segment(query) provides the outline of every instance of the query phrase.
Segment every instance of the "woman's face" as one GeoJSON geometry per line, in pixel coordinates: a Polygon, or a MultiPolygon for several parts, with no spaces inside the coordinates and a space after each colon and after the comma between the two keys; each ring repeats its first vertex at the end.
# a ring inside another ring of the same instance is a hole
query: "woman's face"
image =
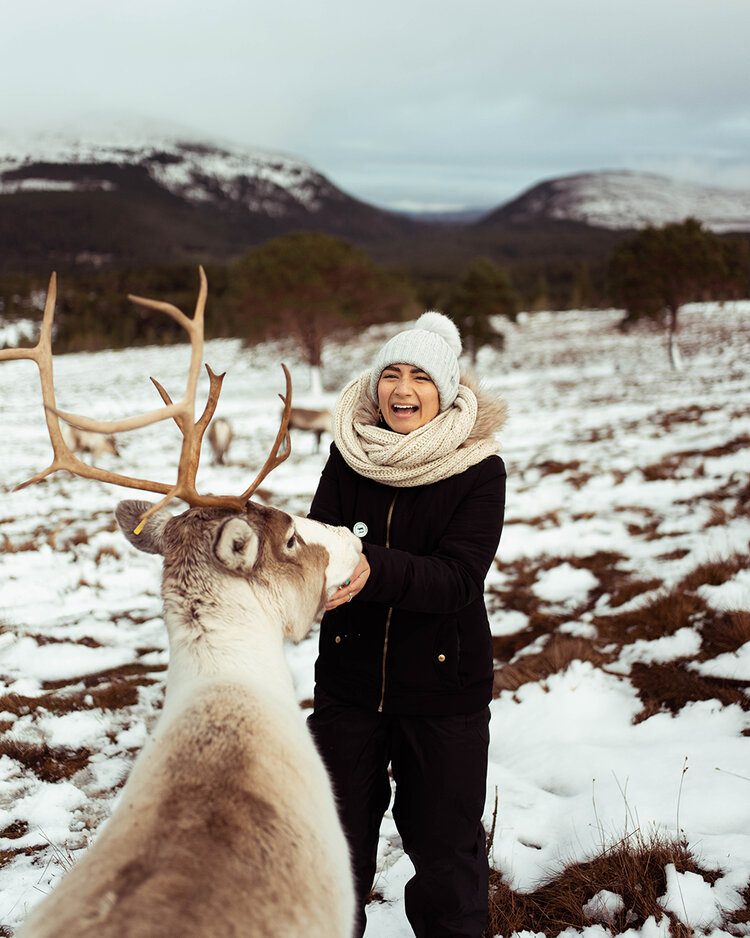
{"type": "Polygon", "coordinates": [[[415,366],[404,364],[392,364],[382,370],[378,383],[378,403],[383,417],[390,428],[396,432],[405,434],[422,427],[439,414],[440,406],[438,389],[428,374],[415,366]]]}

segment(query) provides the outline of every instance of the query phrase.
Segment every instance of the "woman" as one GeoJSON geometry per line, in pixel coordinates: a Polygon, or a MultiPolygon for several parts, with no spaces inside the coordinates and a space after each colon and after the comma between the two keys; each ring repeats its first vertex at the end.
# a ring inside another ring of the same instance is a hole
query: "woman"
{"type": "Polygon", "coordinates": [[[351,849],[359,916],[355,938],[365,932],[365,906],[375,873],[379,826],[390,801],[389,762],[395,783],[394,819],[416,871],[405,890],[406,913],[418,938],[480,938],[486,923],[488,873],[482,815],[485,801],[489,708],[492,684],[492,645],[483,595],[485,577],[496,553],[504,518],[505,470],[493,434],[504,424],[505,405],[460,382],[458,360],[462,343],[454,323],[440,313],[430,312],[381,347],[370,370],[344,387],[334,416],[334,442],[309,514],[318,521],[350,527],[363,541],[364,555],[352,578],[331,596],[321,627],[314,710],[308,722],[330,774],[351,849]]]}

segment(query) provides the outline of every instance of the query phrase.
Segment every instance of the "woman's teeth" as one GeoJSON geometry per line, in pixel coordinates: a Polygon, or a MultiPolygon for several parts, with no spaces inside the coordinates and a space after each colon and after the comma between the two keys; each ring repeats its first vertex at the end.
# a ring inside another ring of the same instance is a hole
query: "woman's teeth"
{"type": "Polygon", "coordinates": [[[395,412],[404,414],[417,412],[418,408],[416,405],[405,405],[393,404],[391,409],[395,412]]]}

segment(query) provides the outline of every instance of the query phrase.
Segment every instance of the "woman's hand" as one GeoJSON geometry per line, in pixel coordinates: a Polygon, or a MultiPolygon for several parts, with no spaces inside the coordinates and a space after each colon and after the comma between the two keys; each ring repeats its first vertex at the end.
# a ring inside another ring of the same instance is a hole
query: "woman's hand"
{"type": "Polygon", "coordinates": [[[325,610],[329,611],[344,603],[351,601],[363,588],[370,574],[370,566],[366,556],[362,553],[359,563],[351,575],[350,579],[333,593],[325,606],[325,610]]]}

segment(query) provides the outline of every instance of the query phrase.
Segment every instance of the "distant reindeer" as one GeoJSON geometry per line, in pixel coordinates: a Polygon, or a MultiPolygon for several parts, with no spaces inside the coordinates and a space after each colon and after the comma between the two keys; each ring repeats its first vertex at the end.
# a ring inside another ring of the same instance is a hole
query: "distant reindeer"
{"type": "Polygon", "coordinates": [[[74,452],[86,453],[91,454],[94,459],[98,459],[103,455],[108,454],[116,456],[120,456],[114,435],[109,435],[87,431],[63,424],[61,430],[67,446],[74,452]]]}
{"type": "Polygon", "coordinates": [[[315,453],[319,452],[323,433],[333,434],[332,413],[327,409],[312,409],[297,407],[291,407],[289,426],[292,429],[304,430],[314,433],[316,437],[316,446],[315,453]]]}
{"type": "Polygon", "coordinates": [[[350,576],[361,555],[361,542],[352,534],[249,501],[264,478],[290,454],[291,380],[286,368],[285,412],[272,451],[254,482],[239,496],[200,495],[195,488],[202,438],[217,404],[223,378],[209,370],[210,391],[203,415],[195,421],[195,393],[202,352],[206,280],[201,268],[201,287],[193,319],[168,304],[132,297],[137,302],[170,314],[188,330],[193,350],[185,396],[175,405],[160,384],[154,382],[166,406],[137,417],[102,424],[56,410],[51,335],[56,280],[51,278],[40,340],[34,349],[0,350],[0,359],[33,359],[39,368],[46,419],[54,453],[52,465],[19,487],[24,487],[63,467],[81,476],[164,494],[159,504],[128,500],[118,504],[115,517],[129,541],[140,550],[164,556],[162,592],[170,649],[165,706],[156,727],[136,761],[113,814],[86,854],[31,914],[16,938],[202,938],[233,935],[248,938],[350,938],[353,919],[353,898],[348,853],[326,773],[305,726],[283,651],[283,638],[302,639],[331,591],[350,576]],[[172,416],[184,438],[175,485],[125,477],[81,462],[63,443],[58,416],[86,429],[108,433],[133,429],[172,416]],[[163,506],[177,496],[192,507],[173,518],[163,506]]]}
{"type": "Polygon", "coordinates": [[[219,417],[213,420],[208,429],[207,438],[213,454],[213,459],[214,465],[224,465],[226,456],[234,436],[232,425],[228,419],[219,417]]]}

